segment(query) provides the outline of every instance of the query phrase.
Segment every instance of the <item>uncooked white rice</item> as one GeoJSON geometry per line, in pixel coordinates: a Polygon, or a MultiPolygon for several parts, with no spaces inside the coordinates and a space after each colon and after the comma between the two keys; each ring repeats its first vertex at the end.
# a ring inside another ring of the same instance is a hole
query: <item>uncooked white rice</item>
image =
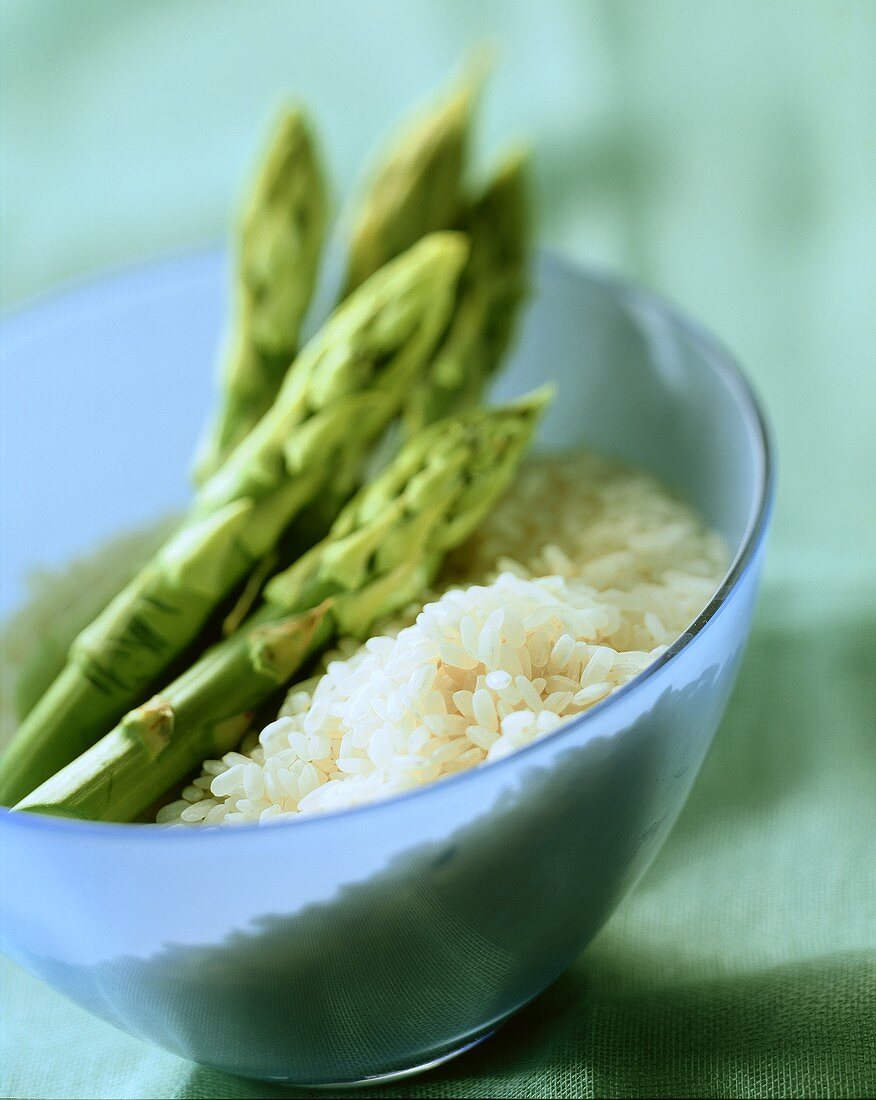
{"type": "Polygon", "coordinates": [[[472,540],[453,555],[442,580],[446,588],[360,646],[348,639],[324,659],[324,674],[290,690],[277,720],[219,761],[206,761],[201,775],[157,815],[160,822],[195,824],[266,822],[367,803],[508,755],[598,703],[645,668],[687,627],[710,598],[727,568],[727,551],[719,536],[707,529],[691,508],[650,477],[587,453],[531,459],[511,492],[472,540]]]}

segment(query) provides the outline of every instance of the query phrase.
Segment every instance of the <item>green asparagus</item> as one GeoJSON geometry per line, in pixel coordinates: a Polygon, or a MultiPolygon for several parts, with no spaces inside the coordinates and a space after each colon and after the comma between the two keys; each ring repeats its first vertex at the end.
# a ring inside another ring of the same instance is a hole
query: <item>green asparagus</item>
{"type": "Polygon", "coordinates": [[[473,75],[459,85],[433,108],[405,125],[400,135],[394,138],[380,161],[359,207],[353,226],[343,295],[348,294],[386,262],[431,231],[456,228],[464,205],[463,175],[468,148],[472,110],[480,82],[480,75],[473,75]]]}
{"type": "Polygon", "coordinates": [[[405,424],[408,432],[418,431],[421,426],[478,402],[510,344],[527,286],[526,272],[530,242],[530,229],[528,217],[527,155],[517,151],[507,157],[466,212],[462,224],[472,244],[469,259],[458,284],[456,305],[428,372],[421,377],[405,407],[405,424]]]}
{"type": "MultiPolygon", "coordinates": [[[[518,229],[509,217],[494,219],[495,225],[488,225],[483,217],[465,219],[462,185],[473,102],[480,80],[480,71],[472,68],[471,75],[431,111],[407,126],[387,152],[363,201],[351,244],[344,296],[381,264],[431,231],[452,228],[461,221],[484,236],[508,227],[517,233],[518,229]]],[[[287,536],[288,543],[304,551],[325,535],[339,511],[361,482],[360,464],[355,461],[338,470],[329,490],[304,510],[287,536]]],[[[446,413],[477,403],[480,390],[470,385],[456,403],[446,402],[446,413]]],[[[421,403],[429,400],[423,388],[418,388],[421,403]]],[[[436,403],[432,420],[443,414],[436,403]]],[[[493,270],[483,270],[483,280],[489,279],[493,270]]],[[[245,609],[252,604],[245,599],[240,606],[245,609]]],[[[501,270],[500,277],[507,279],[506,270],[501,270]]]]}
{"type": "Polygon", "coordinates": [[[457,279],[468,248],[458,234],[433,234],[370,278],[334,315],[299,355],[270,410],[197,494],[189,515],[169,541],[74,642],[65,669],[21,725],[6,754],[0,778],[0,800],[6,805],[19,799],[87,748],[152,688],[163,671],[194,642],[211,614],[273,547],[297,512],[324,492],[338,467],[363,460],[377,435],[396,414],[447,321],[457,279]]]}
{"type": "Polygon", "coordinates": [[[507,486],[549,397],[542,390],[514,404],[493,410],[476,409],[429,427],[410,440],[387,469],[353,498],[324,540],[266,585],[264,605],[232,636],[210,649],[193,667],[146,704],[128,715],[112,732],[19,803],[15,809],[100,820],[133,820],[206,757],[230,751],[251,724],[253,712],[291,679],[302,663],[338,633],[364,638],[374,622],[410,603],[434,576],[444,554],[469,536],[507,486]]]}
{"type": "Polygon", "coordinates": [[[221,406],[214,424],[201,449],[196,468],[196,481],[201,485],[269,409],[297,349],[300,328],[314,289],[328,215],[327,190],[308,123],[300,109],[289,109],[280,117],[269,149],[245,207],[239,232],[236,279],[237,317],[224,368],[221,406]]]}
{"type": "MultiPolygon", "coordinates": [[[[405,429],[408,436],[427,424],[478,403],[490,379],[495,375],[510,342],[526,289],[526,269],[529,253],[527,154],[516,151],[506,157],[480,194],[467,207],[461,220],[471,243],[469,258],[458,283],[455,307],[439,346],[426,372],[421,373],[404,408],[405,429]]],[[[345,472],[340,470],[330,490],[296,520],[294,542],[304,550],[323,536],[358,482],[359,464],[345,472]]]]}

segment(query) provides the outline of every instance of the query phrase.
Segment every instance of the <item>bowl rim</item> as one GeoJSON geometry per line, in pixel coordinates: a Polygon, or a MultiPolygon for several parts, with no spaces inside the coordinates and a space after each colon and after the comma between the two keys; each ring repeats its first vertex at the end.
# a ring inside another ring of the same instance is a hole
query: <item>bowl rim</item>
{"type": "MultiPolygon", "coordinates": [[[[489,765],[489,773],[516,766],[522,758],[591,724],[634,692],[683,652],[717,615],[749,569],[764,540],[768,527],[775,494],[775,452],[766,414],[749,380],[731,352],[702,325],[665,297],[633,279],[583,263],[543,248],[538,248],[536,265],[565,279],[584,280],[598,284],[629,302],[640,300],[657,306],[679,331],[708,351],[711,366],[735,397],[754,447],[757,466],[754,496],[743,536],[722,580],[703,610],[661,655],[636,676],[587,711],[540,738],[489,765]]],[[[217,843],[217,833],[225,837],[251,838],[263,829],[259,822],[249,822],[232,828],[206,827],[183,830],[154,822],[125,823],[97,822],[68,817],[19,812],[0,806],[0,826],[106,839],[107,843],[123,835],[130,841],[169,837],[171,842],[217,843]]],[[[18,320],[61,299],[126,277],[147,275],[151,270],[226,252],[212,245],[165,255],[62,284],[59,288],[27,299],[0,313],[0,321],[18,320]]],[[[340,818],[375,813],[456,785],[475,782],[485,773],[477,767],[374,802],[272,823],[272,830],[329,827],[340,818]]]]}

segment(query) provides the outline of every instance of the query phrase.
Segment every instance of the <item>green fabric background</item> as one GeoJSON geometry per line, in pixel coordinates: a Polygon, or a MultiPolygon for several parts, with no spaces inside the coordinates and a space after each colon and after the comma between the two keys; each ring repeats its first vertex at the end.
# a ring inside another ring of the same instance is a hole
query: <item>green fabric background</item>
{"type": "MultiPolygon", "coordinates": [[[[498,46],[496,70],[483,113],[484,146],[521,131],[536,139],[543,240],[581,258],[634,275],[680,302],[735,348],[772,415],[780,458],[779,498],[761,605],[737,691],[693,796],[656,864],[572,970],[481,1050],[411,1085],[369,1095],[553,1097],[574,1096],[853,1096],[876,1092],[876,374],[876,127],[876,3],[692,0],[578,2],[348,1],[8,0],[1,6],[4,224],[0,260],[3,300],[10,303],[71,278],[220,235],[267,115],[283,92],[296,92],[314,106],[338,188],[339,207],[365,151],[404,105],[438,83],[468,44],[488,37],[498,46]]],[[[3,961],[0,1093],[14,1097],[244,1097],[297,1095],[206,1071],[116,1032],[3,961]]]]}

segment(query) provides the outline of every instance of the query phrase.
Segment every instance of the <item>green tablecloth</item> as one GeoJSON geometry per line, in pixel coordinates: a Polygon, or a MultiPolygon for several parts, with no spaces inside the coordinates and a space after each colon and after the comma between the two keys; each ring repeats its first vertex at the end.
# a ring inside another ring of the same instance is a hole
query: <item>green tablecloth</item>
{"type": "MultiPolygon", "coordinates": [[[[369,1095],[554,1097],[569,1096],[850,1096],[876,1093],[876,447],[874,278],[876,148],[867,104],[873,102],[876,4],[760,2],[563,3],[295,2],[134,3],[10,0],[3,8],[6,226],[0,260],[7,301],[84,271],[217,234],[269,104],[283,88],[296,89],[315,104],[338,177],[346,180],[372,134],[407,100],[438,80],[467,41],[491,31],[503,50],[484,125],[490,138],[516,128],[538,136],[545,238],[583,257],[633,273],[680,301],[726,339],[745,362],[772,413],[780,455],[779,499],[763,597],[737,691],[693,796],[656,864],[571,971],[480,1050],[417,1082],[369,1095]]],[[[0,1093],[18,1098],[284,1096],[284,1092],[201,1069],[110,1029],[4,961],[0,1093]]]]}
{"type": "MultiPolygon", "coordinates": [[[[827,587],[801,604],[796,584],[772,583],[763,602],[757,627],[731,708],[689,804],[654,866],[590,948],[563,978],[479,1050],[423,1078],[366,1095],[442,1097],[863,1096],[876,1091],[876,877],[874,873],[876,741],[872,731],[876,700],[872,662],[876,600],[863,609],[850,589],[827,587]]],[[[5,962],[1,973],[11,1011],[4,1029],[3,1094],[16,1097],[264,1097],[304,1095],[200,1068],[113,1030],[5,962]]]]}
{"type": "MultiPolygon", "coordinates": [[[[797,585],[771,584],[730,711],[688,805],[658,861],[591,947],[559,982],[481,1049],[430,1076],[368,1095],[547,1097],[576,1096],[862,1096],[876,1090],[876,876],[874,872],[876,741],[873,736],[876,690],[871,663],[876,600],[862,610],[856,593],[833,585],[800,602],[797,585]]],[[[5,1031],[4,1094],[19,1097],[248,1097],[300,1095],[200,1068],[113,1030],[5,962],[3,976],[12,1010],[5,1031]]]]}

